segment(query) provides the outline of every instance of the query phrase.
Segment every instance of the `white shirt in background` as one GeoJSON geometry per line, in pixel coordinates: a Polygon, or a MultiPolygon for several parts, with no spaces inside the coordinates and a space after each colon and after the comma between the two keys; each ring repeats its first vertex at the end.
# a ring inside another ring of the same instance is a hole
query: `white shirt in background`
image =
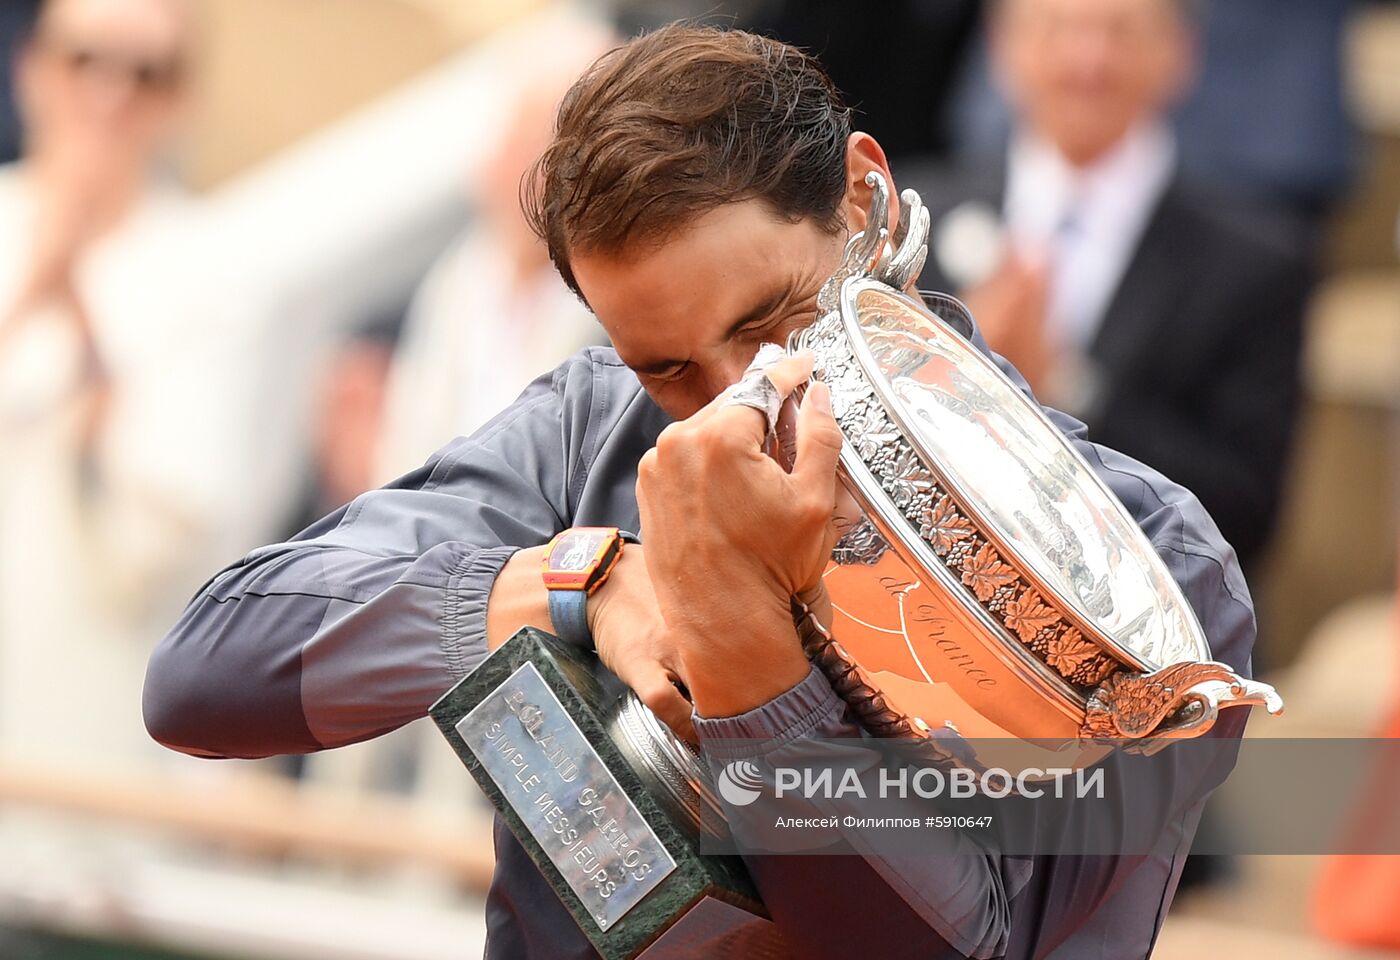
{"type": "MultiPolygon", "coordinates": [[[[193,210],[178,192],[152,190],[117,228],[91,246],[76,266],[75,282],[111,384],[107,416],[90,457],[83,454],[82,345],[71,318],[59,306],[38,307],[0,348],[0,758],[126,774],[144,763],[168,765],[175,760],[149,740],[141,716],[141,693],[148,654],[210,571],[268,536],[266,508],[250,495],[249,466],[259,455],[249,326],[205,281],[208,269],[193,210]]],[[[10,305],[26,273],[32,234],[33,196],[19,168],[0,169],[0,303],[10,305]]]]}
{"type": "Polygon", "coordinates": [[[421,466],[432,453],[456,437],[472,433],[493,416],[506,408],[533,379],[553,369],[584,346],[604,340],[594,316],[567,287],[551,265],[521,290],[509,282],[510,265],[483,228],[471,228],[436,262],[413,301],[392,369],[379,458],[381,478],[386,481],[421,466]]]}
{"type": "Polygon", "coordinates": [[[1047,322],[1049,336],[1076,353],[1085,352],[1097,334],[1111,300],[1176,169],[1176,138],[1164,123],[1147,123],[1134,128],[1120,143],[1088,168],[1075,168],[1050,144],[1027,132],[1016,137],[1011,145],[1003,214],[1009,243],[1022,256],[1046,262],[1050,273],[1050,299],[1047,322]]]}

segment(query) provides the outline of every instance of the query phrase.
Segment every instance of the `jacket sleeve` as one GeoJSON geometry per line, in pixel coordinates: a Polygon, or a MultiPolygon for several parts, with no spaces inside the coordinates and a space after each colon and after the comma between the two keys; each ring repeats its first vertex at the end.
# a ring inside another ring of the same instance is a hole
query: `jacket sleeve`
{"type": "MultiPolygon", "coordinates": [[[[1187,850],[1202,803],[1232,768],[1247,712],[1226,711],[1208,736],[1219,744],[1174,746],[1151,758],[1112,756],[1101,764],[1106,772],[1106,802],[1081,806],[1032,833],[1034,847],[1004,851],[960,833],[921,831],[920,849],[898,857],[880,851],[814,856],[752,854],[745,857],[774,919],[808,948],[839,943],[856,950],[861,942],[901,943],[904,949],[889,956],[976,957],[1042,955],[1070,940],[1112,902],[1117,910],[1124,896],[1137,899],[1121,908],[1120,923],[1140,923],[1139,942],[1150,945],[1161,920],[1174,861],[1187,850]],[[834,913],[811,909],[833,890],[845,891],[845,907],[834,913]],[[1112,854],[1115,830],[1134,837],[1130,853],[1112,854]],[[1128,883],[1146,866],[1145,878],[1161,875],[1161,883],[1128,883]],[[901,931],[893,941],[882,938],[892,928],[901,931]],[[1152,837],[1151,851],[1140,846],[1152,837]]],[[[1193,525],[1206,516],[1182,488],[1150,484],[1153,475],[1124,457],[1092,447],[1090,463],[1112,475],[1117,488],[1142,482],[1134,501],[1140,522],[1202,621],[1217,657],[1246,672],[1255,627],[1252,610],[1228,550],[1193,525]]],[[[848,765],[867,777],[883,756],[855,745],[861,735],[823,675],[814,668],[803,683],[750,712],[733,718],[694,719],[708,762],[717,770],[730,761],[761,756],[780,766],[783,751],[802,737],[820,740],[822,761],[848,765]]],[[[919,816],[935,811],[913,798],[893,807],[815,803],[811,815],[919,816]]],[[[731,821],[765,815],[760,803],[739,814],[731,808],[731,821]]]]}
{"type": "Polygon", "coordinates": [[[530,386],[514,405],[469,438],[454,441],[413,474],[360,497],[288,542],[261,548],[219,573],[200,590],[150,659],[142,703],[148,730],[156,740],[178,751],[203,756],[249,758],[317,750],[372,738],[425,715],[428,707],[486,656],[485,608],[495,577],[517,549],[543,543],[566,525],[570,416],[587,416],[588,398],[570,395],[593,389],[589,358],[581,355],[530,386]]]}

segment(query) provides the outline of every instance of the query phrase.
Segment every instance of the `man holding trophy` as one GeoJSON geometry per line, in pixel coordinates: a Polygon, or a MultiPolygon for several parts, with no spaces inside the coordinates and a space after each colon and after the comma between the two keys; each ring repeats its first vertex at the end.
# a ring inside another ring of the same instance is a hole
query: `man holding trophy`
{"type": "MultiPolygon", "coordinates": [[[[683,855],[662,831],[642,839],[653,812],[592,727],[559,689],[547,663],[489,657],[526,626],[556,634],[560,652],[591,650],[646,706],[711,762],[734,759],[723,743],[775,743],[929,728],[908,709],[892,720],[860,711],[851,667],[819,639],[834,628],[823,582],[852,529],[834,522],[855,472],[851,405],[822,348],[777,350],[833,309],[832,290],[898,297],[917,275],[927,218],[909,198],[895,211],[886,206],[893,177],[879,144],[850,127],[850,113],[815,60],[797,49],[746,33],[675,25],[638,38],[602,57],[567,94],[526,205],[562,276],[597,315],[616,349],[588,349],[540,380],[476,435],[450,443],[418,471],[356,500],[288,542],[258,550],[210,580],[153,656],[145,695],[147,726],[161,743],[196,756],[253,757],[318,750],[374,737],[420,717],[462,678],[500,676],[487,738],[514,722],[534,741],[574,738],[585,769],[628,795],[617,815],[679,876],[683,855]],[[788,409],[790,465],[780,465],[768,445],[785,398],[798,393],[788,409]],[[880,290],[839,284],[864,270],[880,290]]],[[[995,522],[976,533],[977,504],[959,527],[957,476],[867,491],[871,502],[935,512],[908,556],[963,577],[968,624],[1024,641],[1007,668],[957,659],[976,689],[1030,675],[1099,736],[1126,736],[1151,683],[1166,697],[1143,730],[1239,737],[1246,710],[1215,718],[1219,704],[1268,699],[1220,662],[1246,672],[1255,629],[1250,600],[1232,553],[1194,496],[1144,466],[1086,441],[1076,421],[1035,407],[1014,369],[995,366],[978,334],[965,328],[984,397],[1004,386],[1035,431],[1045,426],[1093,496],[1107,497],[1165,577],[1153,589],[1188,603],[1210,645],[1203,655],[1152,657],[1082,639],[1110,606],[1089,554],[1076,546],[1060,623],[1051,582],[1017,586],[1013,548],[994,558],[995,522]]],[[[777,940],[770,956],[834,956],[862,948],[876,956],[1142,956],[1151,950],[1209,782],[1162,856],[1005,859],[984,849],[925,861],[875,855],[745,858],[777,940]]],[[[482,761],[500,788],[496,877],[488,902],[488,957],[612,956],[607,927],[630,919],[602,903],[617,887],[578,887],[527,821],[523,794],[482,761]]],[[[1028,485],[1043,506],[1071,485],[1061,479],[1028,485]]],[[[888,510],[875,525],[891,544],[900,524],[888,510]]],[[[554,760],[558,789],[572,781],[554,760]]],[[[861,570],[884,562],[867,552],[861,570]]]]}

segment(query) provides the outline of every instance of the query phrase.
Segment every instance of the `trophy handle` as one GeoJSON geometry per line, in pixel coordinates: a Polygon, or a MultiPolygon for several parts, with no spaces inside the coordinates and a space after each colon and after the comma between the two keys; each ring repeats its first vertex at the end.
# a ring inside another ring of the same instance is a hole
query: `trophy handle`
{"type": "Polygon", "coordinates": [[[891,191],[889,183],[881,173],[872,170],[865,176],[865,183],[872,188],[865,229],[851,237],[846,246],[841,264],[824,285],[818,300],[819,310],[824,313],[836,309],[839,290],[843,282],[853,276],[872,277],[900,291],[906,290],[918,277],[926,260],[932,218],[915,190],[905,189],[899,197],[900,219],[892,237],[889,222],[891,191]]]}
{"type": "Polygon", "coordinates": [[[898,290],[906,291],[921,273],[928,254],[928,237],[931,226],[931,217],[917,193],[911,189],[905,189],[900,196],[900,221],[896,229],[894,240],[896,248],[879,279],[898,290]]]}
{"type": "Polygon", "coordinates": [[[1241,677],[1223,663],[1211,661],[1178,663],[1149,674],[1119,672],[1107,679],[1089,698],[1081,736],[1094,740],[1134,740],[1149,736],[1160,743],[1145,745],[1142,752],[1154,752],[1170,740],[1199,736],[1212,728],[1222,707],[1261,705],[1276,716],[1283,711],[1283,700],[1271,685],[1241,677]]]}

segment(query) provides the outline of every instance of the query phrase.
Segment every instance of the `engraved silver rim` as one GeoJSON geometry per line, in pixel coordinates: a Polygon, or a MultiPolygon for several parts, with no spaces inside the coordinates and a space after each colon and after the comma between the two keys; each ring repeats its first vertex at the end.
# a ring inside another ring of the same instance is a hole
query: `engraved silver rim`
{"type": "Polygon", "coordinates": [[[717,834],[725,818],[710,772],[692,748],[677,736],[629,689],[622,697],[615,718],[616,729],[622,734],[620,741],[637,767],[657,784],[678,810],[683,812],[687,823],[698,833],[717,834]]]}

